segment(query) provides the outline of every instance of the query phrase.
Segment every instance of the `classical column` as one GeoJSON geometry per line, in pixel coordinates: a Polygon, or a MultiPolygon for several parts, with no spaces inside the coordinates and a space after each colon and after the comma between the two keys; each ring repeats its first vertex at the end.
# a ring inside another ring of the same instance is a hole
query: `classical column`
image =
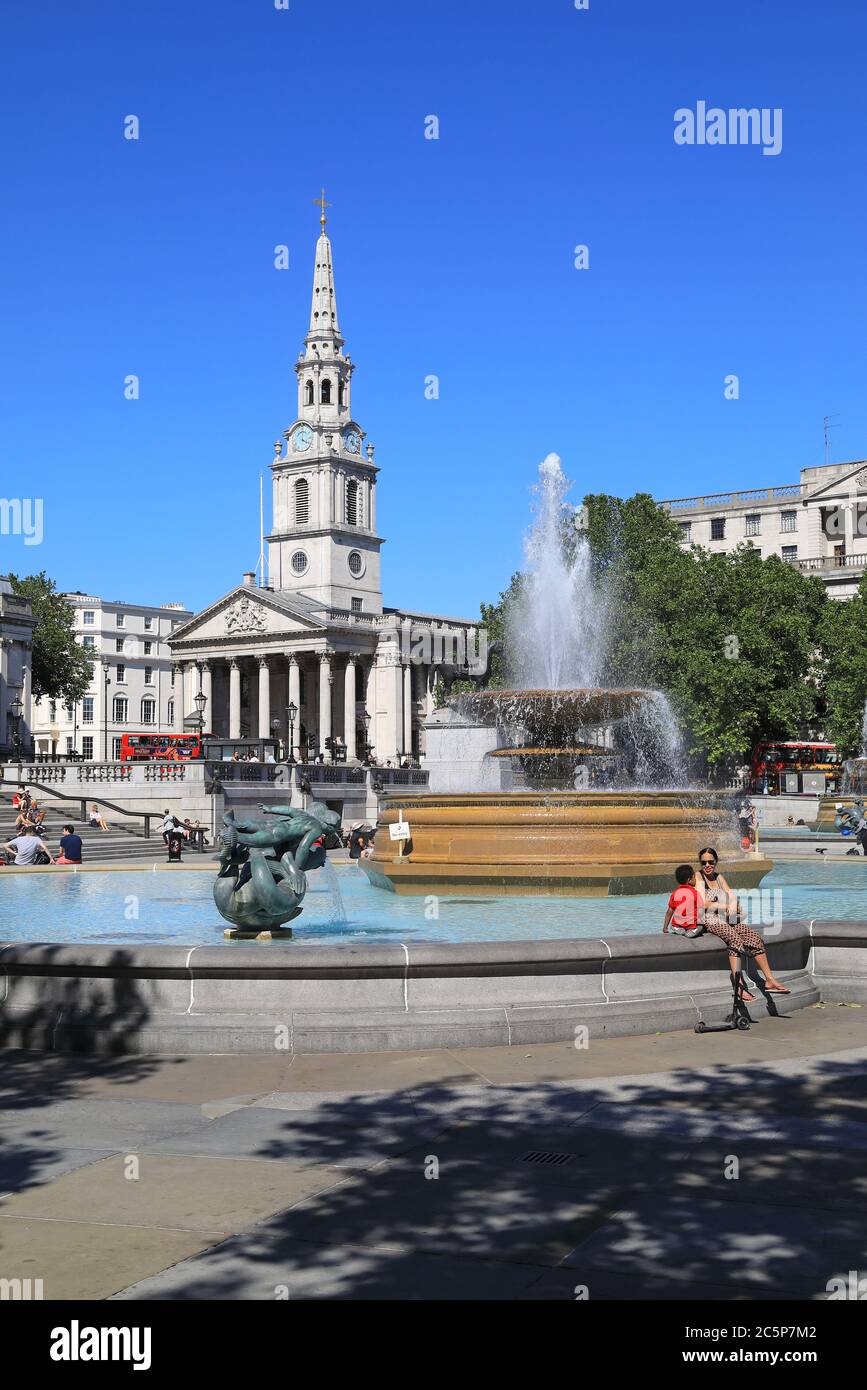
{"type": "Polygon", "coordinates": [[[412,753],[412,731],[413,669],[411,663],[406,663],[403,668],[403,750],[406,757],[411,759],[412,753]]]}
{"type": "Polygon", "coordinates": [[[206,732],[216,732],[214,724],[212,665],[210,661],[206,660],[201,663],[201,689],[206,699],[203,714],[205,722],[204,728],[206,732]]]}
{"type": "Polygon", "coordinates": [[[349,654],[345,670],[344,697],[344,737],[347,763],[354,762],[357,756],[356,751],[356,664],[354,655],[349,654]]]}
{"type": "Polygon", "coordinates": [[[331,737],[331,699],[333,676],[330,653],[322,653],[320,657],[319,690],[319,753],[324,753],[327,761],[333,761],[331,753],[325,746],[325,741],[331,737]]]}
{"type": "MultiPolygon", "coordinates": [[[[296,706],[296,714],[294,722],[294,728],[291,733],[293,744],[289,756],[300,760],[300,748],[299,744],[301,719],[300,696],[300,671],[297,656],[289,656],[289,704],[296,706]]],[[[287,720],[287,741],[290,735],[287,720]]]]}
{"type": "Polygon", "coordinates": [[[260,739],[266,739],[271,737],[270,721],[271,717],[270,684],[270,669],[268,656],[259,656],[258,661],[258,729],[260,739]]]}
{"type": "Polygon", "coordinates": [[[179,662],[174,664],[175,681],[173,690],[174,712],[174,733],[183,733],[183,722],[185,714],[185,663],[179,662]]]}
{"type": "Polygon", "coordinates": [[[229,681],[229,738],[235,740],[240,738],[241,720],[241,672],[237,660],[231,659],[229,665],[230,676],[229,681]]]}
{"type": "Polygon", "coordinates": [[[22,747],[26,740],[28,745],[32,745],[32,646],[25,646],[22,659],[25,664],[23,668],[23,686],[22,697],[24,709],[20,727],[21,741],[22,747]]]}

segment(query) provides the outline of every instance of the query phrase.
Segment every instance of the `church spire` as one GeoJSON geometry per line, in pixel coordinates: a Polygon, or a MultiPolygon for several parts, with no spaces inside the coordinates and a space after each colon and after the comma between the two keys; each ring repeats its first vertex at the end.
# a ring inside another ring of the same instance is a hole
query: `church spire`
{"type": "Polygon", "coordinates": [[[326,208],[331,206],[325,199],[325,192],[323,188],[320,198],[312,200],[320,207],[320,218],[321,232],[316,245],[314,277],[309,329],[305,342],[310,357],[312,348],[329,353],[334,352],[339,353],[344,341],[340,334],[337,312],[331,244],[326,232],[326,208]]]}

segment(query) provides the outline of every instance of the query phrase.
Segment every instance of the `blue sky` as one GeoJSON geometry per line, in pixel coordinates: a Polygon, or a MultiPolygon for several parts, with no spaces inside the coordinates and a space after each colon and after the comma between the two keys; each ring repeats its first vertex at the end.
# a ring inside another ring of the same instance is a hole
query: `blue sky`
{"type": "Polygon", "coordinates": [[[0,535],[0,571],[46,569],[61,585],[130,600],[204,605],[239,581],[258,556],[258,478],[295,411],[294,359],[306,330],[320,185],[327,187],[341,324],[354,360],[353,411],[376,445],[386,603],[471,616],[519,567],[531,485],[542,456],[558,451],[579,498],[587,490],[674,496],[796,481],[799,468],[822,462],[822,415],[838,414],[831,459],[867,455],[863,61],[867,16],[862,0],[730,0],[725,5],[599,0],[576,12],[573,0],[442,0],[432,3],[291,0],[284,12],[270,0],[4,1],[0,94],[4,207],[0,238],[4,316],[0,442],[3,495],[44,497],[45,541],[37,547],[0,535]],[[697,104],[783,108],[783,152],[770,158],[757,147],[677,147],[673,112],[697,104]],[[140,116],[141,140],[123,139],[125,115],[140,116]],[[124,400],[126,374],[140,375],[141,399],[124,400]],[[274,270],[273,247],[290,246],[290,269],[274,270]],[[590,246],[590,270],[574,269],[573,247],[590,246]],[[739,375],[740,400],[724,399],[724,377],[739,375]],[[439,117],[440,140],[424,140],[424,118],[439,117]],[[427,375],[440,377],[440,400],[424,399],[427,375]]]}

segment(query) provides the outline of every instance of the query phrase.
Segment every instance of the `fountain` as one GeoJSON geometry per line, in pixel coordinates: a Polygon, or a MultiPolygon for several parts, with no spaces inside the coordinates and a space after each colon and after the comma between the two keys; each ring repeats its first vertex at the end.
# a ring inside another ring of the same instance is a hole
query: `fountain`
{"type": "Polygon", "coordinates": [[[604,686],[609,595],[593,576],[589,543],[576,524],[559,458],[551,453],[540,466],[535,520],[525,544],[527,567],[519,598],[508,615],[506,646],[513,686],[462,693],[429,720],[426,763],[432,773],[429,792],[383,800],[374,856],[361,864],[373,884],[402,894],[434,893],[596,896],[663,891],[672,885],[675,864],[696,861],[701,845],[715,845],[733,886],[754,888],[772,867],[770,859],[741,852],[731,796],[685,789],[685,761],[674,717],[664,694],[646,688],[604,686]],[[402,818],[409,822],[411,839],[395,852],[387,827],[402,818]]]}

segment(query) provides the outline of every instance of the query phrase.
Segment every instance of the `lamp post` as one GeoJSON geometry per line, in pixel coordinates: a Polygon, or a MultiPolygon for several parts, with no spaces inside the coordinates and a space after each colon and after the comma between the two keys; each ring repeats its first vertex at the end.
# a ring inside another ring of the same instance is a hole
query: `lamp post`
{"type": "Polygon", "coordinates": [[[110,684],[109,671],[110,667],[107,661],[102,661],[103,681],[103,702],[104,724],[104,761],[108,762],[107,743],[108,735],[107,731],[108,723],[108,688],[110,684]]]}
{"type": "Polygon", "coordinates": [[[271,728],[274,739],[275,749],[275,760],[279,762],[286,760],[280,757],[282,740],[280,734],[280,720],[276,718],[271,721],[271,728]]]}
{"type": "Polygon", "coordinates": [[[18,762],[18,783],[21,784],[22,780],[22,766],[20,725],[24,707],[23,703],[17,694],[10,707],[14,722],[14,727],[15,731],[14,735],[18,762]]]}
{"type": "Polygon", "coordinates": [[[293,701],[286,708],[287,717],[289,728],[289,756],[287,760],[289,764],[293,765],[297,762],[294,756],[294,726],[298,713],[298,708],[293,701]]]}
{"type": "Polygon", "coordinates": [[[204,754],[202,739],[205,724],[204,713],[205,707],[207,703],[207,697],[201,689],[200,689],[194,698],[194,703],[196,707],[196,713],[197,729],[199,744],[199,756],[203,758],[204,754]]]}

